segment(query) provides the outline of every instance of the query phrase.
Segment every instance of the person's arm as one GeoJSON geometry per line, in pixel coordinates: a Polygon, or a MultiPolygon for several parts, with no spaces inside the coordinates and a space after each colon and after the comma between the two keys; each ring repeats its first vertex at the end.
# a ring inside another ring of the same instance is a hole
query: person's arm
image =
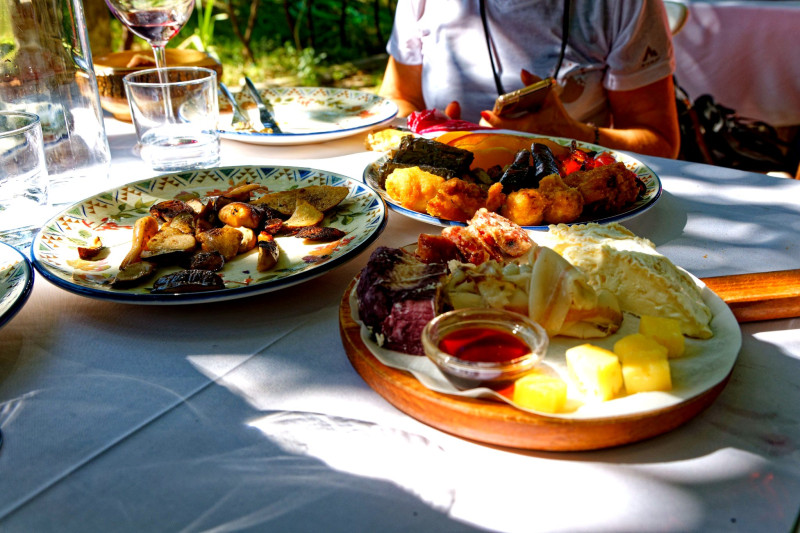
{"type": "Polygon", "coordinates": [[[390,55],[381,86],[378,94],[393,101],[398,105],[400,117],[408,116],[411,112],[425,109],[422,87],[422,65],[410,65],[399,63],[390,55]]]}
{"type": "MultiPolygon", "coordinates": [[[[680,146],[680,136],[672,77],[668,77],[637,89],[626,91],[608,91],[608,97],[614,124],[612,128],[598,128],[597,144],[610,148],[669,158],[677,157],[680,146]]],[[[586,142],[595,142],[595,128],[591,125],[580,122],[569,116],[554,90],[539,111],[516,118],[502,118],[488,111],[482,112],[483,122],[498,128],[510,129],[571,138],[586,142]]]]}

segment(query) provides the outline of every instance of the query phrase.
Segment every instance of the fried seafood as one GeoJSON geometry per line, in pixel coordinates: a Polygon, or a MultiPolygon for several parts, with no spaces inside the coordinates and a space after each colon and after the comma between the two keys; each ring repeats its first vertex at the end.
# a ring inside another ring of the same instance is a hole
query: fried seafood
{"type": "Polygon", "coordinates": [[[538,190],[544,198],[545,208],[543,214],[544,222],[548,224],[573,222],[581,216],[584,206],[584,200],[579,190],[568,186],[562,179],[559,174],[551,174],[541,179],[538,190]]]}
{"type": "Polygon", "coordinates": [[[433,216],[449,220],[465,222],[473,216],[479,208],[486,208],[487,198],[487,193],[476,184],[466,182],[458,178],[454,178],[443,182],[438,188],[434,197],[427,202],[426,211],[433,216]]]}
{"type": "Polygon", "coordinates": [[[540,225],[544,219],[544,213],[547,207],[546,198],[536,189],[523,189],[513,192],[507,195],[506,202],[500,207],[500,214],[510,220],[522,226],[531,226],[540,225]]]}
{"type": "Polygon", "coordinates": [[[576,188],[583,195],[585,209],[589,212],[595,214],[607,214],[616,213],[626,206],[634,202],[642,191],[643,185],[634,172],[630,171],[622,162],[618,162],[585,171],[577,171],[567,175],[564,181],[568,186],[576,188]]]}
{"type": "Polygon", "coordinates": [[[443,177],[429,173],[417,167],[395,169],[386,179],[385,186],[387,194],[405,208],[420,212],[426,212],[428,202],[435,197],[439,186],[446,181],[443,177]]]}

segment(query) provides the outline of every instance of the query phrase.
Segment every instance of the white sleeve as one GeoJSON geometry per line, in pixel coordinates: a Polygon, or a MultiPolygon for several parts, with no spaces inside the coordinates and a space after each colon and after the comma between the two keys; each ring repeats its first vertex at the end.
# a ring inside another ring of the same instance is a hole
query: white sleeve
{"type": "Polygon", "coordinates": [[[402,64],[415,65],[422,64],[422,36],[418,23],[425,9],[425,0],[399,0],[396,9],[393,28],[387,47],[387,52],[397,61],[402,64]]]}
{"type": "Polygon", "coordinates": [[[608,68],[604,83],[607,90],[633,90],[672,75],[675,69],[675,60],[666,12],[662,0],[621,0],[617,5],[621,15],[616,18],[620,25],[612,30],[615,34],[611,42],[614,43],[607,59],[608,68]]]}

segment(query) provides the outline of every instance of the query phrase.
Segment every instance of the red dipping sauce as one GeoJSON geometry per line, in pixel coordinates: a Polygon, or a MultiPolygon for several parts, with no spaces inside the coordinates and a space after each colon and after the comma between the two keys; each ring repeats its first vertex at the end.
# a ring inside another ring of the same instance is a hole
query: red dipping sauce
{"type": "Polygon", "coordinates": [[[489,327],[469,327],[450,332],[441,339],[439,346],[441,350],[463,360],[475,362],[490,362],[505,363],[519,358],[529,353],[531,349],[527,344],[510,333],[489,327]]]}

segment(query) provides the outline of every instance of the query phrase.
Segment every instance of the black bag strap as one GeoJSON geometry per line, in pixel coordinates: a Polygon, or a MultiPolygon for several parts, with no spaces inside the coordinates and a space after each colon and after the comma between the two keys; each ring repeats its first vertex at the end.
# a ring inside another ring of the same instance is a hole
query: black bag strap
{"type": "MultiPolygon", "coordinates": [[[[500,76],[495,65],[485,8],[485,0],[479,0],[479,8],[488,52],[495,84],[499,95],[504,94],[505,92],[500,76]]],[[[565,54],[568,39],[569,29],[571,0],[564,0],[564,9],[562,17],[562,39],[559,57],[553,73],[552,77],[556,78],[561,68],[565,54]]]]}

